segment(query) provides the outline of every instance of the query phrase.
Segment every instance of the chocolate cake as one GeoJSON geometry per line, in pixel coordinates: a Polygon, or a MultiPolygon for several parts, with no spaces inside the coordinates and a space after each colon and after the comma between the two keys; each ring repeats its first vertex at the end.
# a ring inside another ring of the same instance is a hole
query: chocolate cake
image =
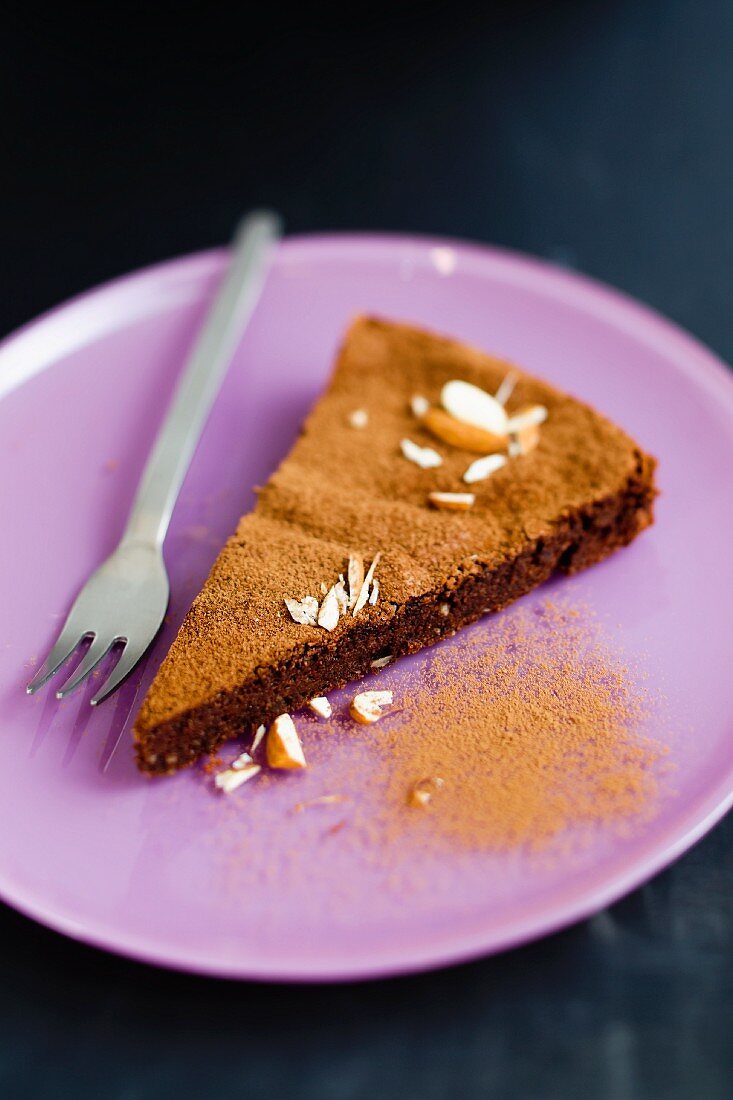
{"type": "Polygon", "coordinates": [[[231,739],[369,672],[385,658],[411,653],[510,603],[558,572],[573,573],[599,561],[630,541],[652,522],[655,461],[621,430],[582,402],[473,348],[417,329],[372,318],[359,318],[347,333],[328,389],[313,408],[293,449],[259,494],[256,509],[241,520],[188,613],[146,696],[135,725],[138,764],[147,773],[174,772],[231,739]],[[507,393],[506,415],[531,407],[542,411],[525,432],[510,435],[503,456],[489,462],[490,473],[469,485],[464,479],[485,437],[457,434],[455,419],[440,406],[446,382],[468,383],[490,394],[507,393]],[[360,570],[376,560],[374,583],[363,585],[360,570]],[[360,585],[364,596],[354,607],[360,585]]]}

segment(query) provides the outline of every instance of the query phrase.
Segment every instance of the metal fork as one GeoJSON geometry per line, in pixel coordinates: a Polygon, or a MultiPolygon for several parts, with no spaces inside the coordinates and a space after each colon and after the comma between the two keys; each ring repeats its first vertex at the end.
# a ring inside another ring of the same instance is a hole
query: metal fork
{"type": "Polygon", "coordinates": [[[90,704],[97,705],[120,685],[149,647],[161,625],[169,601],[169,582],[161,551],[179,491],[208,414],[241,333],[253,311],[264,282],[268,257],[282,230],[279,217],[268,211],[257,211],[246,217],[235,232],[231,265],[179,381],[171,406],[148,459],[122,539],[110,557],[94,572],[77,597],[54,647],[25,690],[31,695],[50,679],[85,639],[92,641],[80,665],[55,694],[60,700],[76,688],[115,646],[122,647],[118,662],[90,704]]]}

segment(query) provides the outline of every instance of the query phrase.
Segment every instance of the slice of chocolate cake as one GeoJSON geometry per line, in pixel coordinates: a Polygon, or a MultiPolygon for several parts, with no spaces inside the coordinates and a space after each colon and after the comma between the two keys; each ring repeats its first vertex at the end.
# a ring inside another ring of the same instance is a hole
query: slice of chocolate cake
{"type": "Polygon", "coordinates": [[[144,701],[135,725],[138,764],[145,773],[172,772],[237,736],[369,672],[381,658],[413,652],[520,597],[558,571],[575,573],[627,544],[652,521],[654,462],[622,431],[586,405],[480,351],[408,326],[362,317],[349,330],[328,389],[309,416],[291,452],[260,493],[256,509],[241,520],[191,608],[144,701]]]}

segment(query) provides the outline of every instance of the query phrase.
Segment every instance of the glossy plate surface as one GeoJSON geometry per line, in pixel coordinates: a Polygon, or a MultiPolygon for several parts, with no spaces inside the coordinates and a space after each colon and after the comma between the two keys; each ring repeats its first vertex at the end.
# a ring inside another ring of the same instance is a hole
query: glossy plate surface
{"type": "Polygon", "coordinates": [[[223,252],[189,257],[130,276],[75,300],[23,329],[0,347],[0,513],[5,521],[0,560],[0,833],[0,895],[10,904],[68,935],[151,962],[230,977],[334,979],[409,971],[498,950],[558,928],[604,906],[657,871],[708,830],[733,801],[733,703],[728,670],[733,667],[733,591],[724,564],[733,539],[730,475],[733,464],[733,381],[709,351],[653,313],[591,282],[515,255],[443,241],[346,236],[294,239],[282,244],[260,305],[236,356],[179,500],[165,549],[174,592],[169,624],[146,661],[116,696],[94,712],[87,703],[94,686],[59,703],[47,689],[30,699],[23,693],[35,660],[45,654],[79,585],[114,545],[175,378],[225,263],[223,252]],[[631,663],[643,660],[652,690],[665,698],[653,733],[671,745],[676,788],[651,821],[623,837],[603,831],[582,855],[538,868],[518,856],[477,855],[457,866],[434,866],[430,887],[394,896],[346,836],[324,829],[334,817],[291,814],[295,800],[328,790],[329,769],[360,749],[338,738],[313,748],[319,766],[300,779],[216,799],[196,771],[151,784],[136,774],[124,725],[223,540],[288,447],[325,377],[348,319],[361,310],[424,324],[508,357],[598,406],[660,458],[661,497],[655,529],[608,562],[561,585],[568,599],[584,601],[613,626],[615,643],[631,663]]]}

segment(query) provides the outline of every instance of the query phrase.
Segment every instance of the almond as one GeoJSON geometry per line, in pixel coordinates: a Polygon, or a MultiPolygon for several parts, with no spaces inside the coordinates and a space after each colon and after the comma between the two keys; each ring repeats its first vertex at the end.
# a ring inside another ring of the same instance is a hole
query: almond
{"type": "Polygon", "coordinates": [[[507,439],[505,435],[496,434],[456,418],[444,410],[436,407],[431,407],[423,417],[423,424],[434,436],[455,447],[475,453],[488,454],[504,450],[507,444],[507,439]]]}
{"type": "Polygon", "coordinates": [[[371,661],[371,667],[376,670],[380,670],[390,664],[395,658],[391,655],[386,655],[371,661]]]}
{"type": "Polygon", "coordinates": [[[383,715],[381,708],[393,704],[393,691],[366,691],[356,695],[350,705],[350,715],[358,722],[362,724],[372,724],[379,720],[383,715]]]}
{"type": "Polygon", "coordinates": [[[284,601],[292,619],[297,623],[303,625],[316,625],[319,605],[317,600],[313,597],[307,596],[300,601],[286,597],[284,601]]]}
{"type": "Polygon", "coordinates": [[[510,457],[517,457],[528,453],[537,447],[540,437],[539,427],[535,424],[531,424],[510,435],[509,450],[510,457]]]}
{"type": "Polygon", "coordinates": [[[331,717],[332,713],[332,707],[330,701],[325,697],[315,697],[308,702],[308,706],[311,711],[320,717],[327,719],[331,717]]]}
{"type": "Polygon", "coordinates": [[[372,606],[376,605],[379,595],[379,584],[377,579],[375,578],[372,583],[371,592],[369,596],[368,603],[372,606]]]}
{"type": "Polygon", "coordinates": [[[478,387],[464,381],[454,380],[445,384],[441,392],[441,404],[446,411],[457,419],[496,435],[505,435],[507,416],[505,409],[494,397],[478,387]]]}
{"type": "Polygon", "coordinates": [[[364,409],[359,408],[349,414],[348,421],[351,427],[358,430],[366,428],[369,420],[368,412],[364,409]]]}
{"type": "Polygon", "coordinates": [[[302,769],[307,766],[302,746],[295,726],[290,715],[286,713],[277,717],[272,724],[267,736],[266,749],[268,765],[273,768],[290,770],[302,769]]]}
{"type": "Polygon", "coordinates": [[[336,586],[333,586],[328,592],[324,599],[318,614],[317,624],[323,628],[330,632],[334,630],[338,623],[340,614],[339,600],[336,591],[336,586]]]}
{"type": "Polygon", "coordinates": [[[435,507],[442,510],[457,511],[466,511],[473,507],[475,500],[475,495],[471,493],[458,493],[440,492],[436,491],[428,494],[428,500],[435,507]]]}
{"type": "Polygon", "coordinates": [[[494,396],[496,401],[503,406],[505,406],[511,395],[520,377],[519,372],[515,370],[510,370],[503,379],[494,396]]]}
{"type": "Polygon", "coordinates": [[[254,755],[262,741],[266,733],[266,729],[265,725],[260,725],[256,731],[249,751],[250,755],[254,755]]]}
{"type": "Polygon", "coordinates": [[[369,596],[369,592],[374,576],[376,568],[381,558],[381,552],[378,552],[375,556],[363,581],[360,591],[353,609],[352,615],[356,616],[365,605],[369,596]]]}
{"type": "Polygon", "coordinates": [[[232,793],[241,785],[255,777],[261,770],[261,766],[256,764],[250,764],[240,768],[229,768],[216,775],[214,781],[216,787],[221,791],[226,794],[232,793]]]}
{"type": "Polygon", "coordinates": [[[364,566],[363,559],[357,555],[351,555],[349,558],[347,574],[349,594],[349,607],[353,607],[358,599],[364,579],[364,566]]]}
{"type": "Polygon", "coordinates": [[[546,407],[541,405],[532,405],[519,410],[509,418],[507,425],[507,433],[517,433],[528,427],[541,425],[547,419],[548,411],[546,407]]]}
{"type": "Polygon", "coordinates": [[[422,419],[428,410],[429,408],[429,402],[423,395],[414,395],[411,399],[410,404],[411,410],[414,416],[418,419],[422,419]]]}
{"type": "Polygon", "coordinates": [[[439,777],[431,777],[419,781],[413,785],[408,795],[407,801],[409,806],[416,808],[425,807],[432,799],[437,792],[444,787],[444,780],[439,777]]]}
{"type": "Polygon", "coordinates": [[[407,459],[423,469],[428,469],[437,467],[442,465],[442,458],[436,451],[431,448],[419,446],[409,439],[403,439],[400,445],[403,456],[407,459]]]}
{"type": "Polygon", "coordinates": [[[502,454],[492,454],[476,460],[468,467],[463,476],[463,482],[470,484],[484,480],[506,464],[507,458],[502,454]]]}

